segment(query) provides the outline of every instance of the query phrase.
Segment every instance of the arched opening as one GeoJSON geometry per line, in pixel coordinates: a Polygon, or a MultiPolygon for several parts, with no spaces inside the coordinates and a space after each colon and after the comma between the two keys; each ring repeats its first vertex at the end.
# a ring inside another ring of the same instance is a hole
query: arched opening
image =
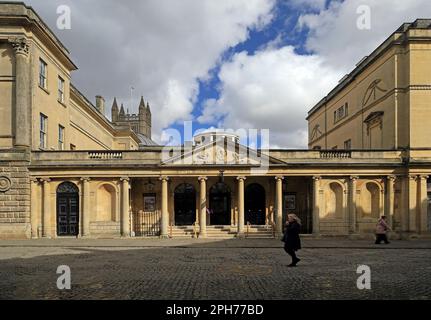
{"type": "Polygon", "coordinates": [[[116,221],[116,189],[112,185],[108,184],[103,184],[98,188],[97,195],[97,200],[96,221],[102,222],[112,221],[116,221]]]}
{"type": "Polygon", "coordinates": [[[77,236],[79,233],[79,190],[76,185],[70,182],[64,182],[59,185],[57,189],[56,195],[57,201],[57,236],[77,236]]]}
{"type": "Polygon", "coordinates": [[[245,223],[249,222],[253,225],[264,225],[265,223],[266,206],[265,191],[264,187],[256,183],[254,183],[247,186],[245,190],[245,223]]]}
{"type": "Polygon", "coordinates": [[[193,185],[184,183],[179,185],[175,190],[174,195],[175,225],[180,226],[187,225],[191,225],[195,222],[196,218],[196,191],[193,185]]]}
{"type": "Polygon", "coordinates": [[[209,220],[211,225],[230,225],[231,223],[230,219],[231,209],[231,190],[224,182],[220,182],[211,187],[210,192],[210,198],[209,207],[210,215],[209,220]]]}
{"type": "Polygon", "coordinates": [[[329,218],[342,218],[343,214],[343,190],[342,186],[338,183],[334,182],[331,182],[329,186],[327,194],[326,209],[326,217],[329,218]]]}
{"type": "Polygon", "coordinates": [[[377,184],[372,182],[368,182],[363,189],[363,192],[361,193],[361,197],[362,217],[367,218],[379,218],[380,214],[380,190],[377,184]]]}

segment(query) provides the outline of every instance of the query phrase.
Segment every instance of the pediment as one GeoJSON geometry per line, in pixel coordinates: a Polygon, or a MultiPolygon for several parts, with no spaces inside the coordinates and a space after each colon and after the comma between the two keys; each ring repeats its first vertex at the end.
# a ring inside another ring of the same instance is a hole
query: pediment
{"type": "Polygon", "coordinates": [[[223,141],[223,140],[212,142],[206,144],[187,148],[185,147],[177,150],[175,154],[163,160],[161,164],[168,166],[191,165],[198,165],[203,166],[208,165],[234,165],[257,166],[261,166],[264,164],[280,164],[282,161],[272,158],[265,152],[259,152],[256,150],[237,143],[223,141]]]}

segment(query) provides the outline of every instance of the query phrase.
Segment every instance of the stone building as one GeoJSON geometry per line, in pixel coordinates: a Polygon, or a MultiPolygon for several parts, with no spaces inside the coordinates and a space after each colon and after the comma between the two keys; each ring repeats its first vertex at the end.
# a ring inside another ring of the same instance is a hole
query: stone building
{"type": "Polygon", "coordinates": [[[254,150],[242,145],[235,134],[212,132],[197,135],[193,142],[176,147],[157,146],[151,139],[151,110],[142,98],[138,115],[129,115],[114,101],[111,112],[112,122],[105,117],[105,100],[99,96],[94,105],[71,84],[70,75],[76,68],[67,50],[31,7],[18,3],[0,3],[0,197],[0,238],[117,237],[159,236],[164,237],[268,237],[280,235],[287,213],[296,213],[302,220],[302,233],[316,236],[333,235],[356,237],[372,236],[377,218],[385,213],[394,231],[392,236],[406,238],[430,236],[431,154],[430,125],[431,107],[431,20],[420,20],[405,24],[368,56],[308,113],[310,138],[308,150],[254,150]]]}

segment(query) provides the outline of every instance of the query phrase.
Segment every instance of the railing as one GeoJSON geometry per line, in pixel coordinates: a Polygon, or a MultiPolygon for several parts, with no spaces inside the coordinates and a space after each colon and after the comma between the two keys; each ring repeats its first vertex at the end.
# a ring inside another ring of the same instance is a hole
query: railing
{"type": "Polygon", "coordinates": [[[123,156],[122,152],[113,152],[105,151],[99,152],[95,151],[97,152],[88,152],[88,155],[89,159],[100,159],[104,160],[121,159],[123,158],[123,156]]]}
{"type": "Polygon", "coordinates": [[[251,224],[248,220],[247,222],[246,227],[246,233],[245,237],[248,238],[249,236],[251,224]]]}
{"type": "Polygon", "coordinates": [[[148,212],[144,212],[141,210],[133,214],[133,221],[135,236],[138,237],[154,237],[160,235],[160,222],[161,216],[160,211],[148,212]]]}
{"type": "Polygon", "coordinates": [[[198,238],[198,225],[197,221],[195,222],[194,222],[192,226],[193,228],[194,238],[198,238]]]}
{"type": "Polygon", "coordinates": [[[335,151],[320,151],[320,158],[323,159],[347,159],[352,157],[351,151],[347,151],[343,150],[344,151],[339,151],[333,150],[335,151]]]}

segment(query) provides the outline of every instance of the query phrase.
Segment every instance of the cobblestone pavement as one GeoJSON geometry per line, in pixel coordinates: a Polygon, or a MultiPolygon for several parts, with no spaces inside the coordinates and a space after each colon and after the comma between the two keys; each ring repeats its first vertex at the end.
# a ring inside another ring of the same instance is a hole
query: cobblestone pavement
{"type": "Polygon", "coordinates": [[[376,246],[360,242],[338,242],[338,247],[332,242],[319,241],[321,248],[309,241],[304,241],[304,249],[298,253],[302,260],[297,268],[287,268],[290,260],[281,247],[282,243],[276,240],[267,241],[265,246],[256,247],[263,241],[242,240],[210,241],[188,241],[174,247],[175,240],[167,241],[144,241],[132,246],[130,241],[91,242],[63,241],[61,247],[56,240],[41,242],[0,242],[0,299],[243,299],[420,299],[431,300],[431,242],[395,242],[388,246],[376,246]],[[69,265],[72,275],[72,289],[67,291],[59,291],[56,286],[57,277],[56,270],[59,265],[69,265]],[[358,275],[356,271],[358,266],[364,264],[371,267],[371,290],[358,290],[356,286],[358,275]]]}

